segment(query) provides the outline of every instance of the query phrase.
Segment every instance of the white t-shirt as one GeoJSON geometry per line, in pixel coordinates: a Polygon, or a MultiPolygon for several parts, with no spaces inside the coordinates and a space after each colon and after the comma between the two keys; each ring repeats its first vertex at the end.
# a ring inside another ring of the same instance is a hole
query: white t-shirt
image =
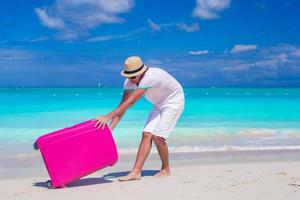
{"type": "Polygon", "coordinates": [[[130,81],[126,78],[124,82],[124,88],[125,90],[129,89],[133,89],[142,88],[147,90],[145,94],[146,99],[152,103],[152,104],[161,109],[166,107],[170,107],[176,109],[180,109],[181,106],[184,106],[184,95],[183,88],[175,78],[165,71],[163,69],[151,67],[148,68],[138,86],[130,81]]]}

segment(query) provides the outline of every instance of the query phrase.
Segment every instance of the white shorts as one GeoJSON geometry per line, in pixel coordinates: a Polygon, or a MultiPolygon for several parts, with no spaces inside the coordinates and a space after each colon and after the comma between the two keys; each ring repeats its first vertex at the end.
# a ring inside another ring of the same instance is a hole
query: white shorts
{"type": "Polygon", "coordinates": [[[176,124],[184,109],[184,104],[177,109],[167,107],[162,109],[158,109],[160,108],[154,106],[154,107],[150,113],[144,128],[142,132],[149,132],[153,134],[154,135],[162,137],[166,140],[169,136],[171,132],[174,128],[176,124]]]}

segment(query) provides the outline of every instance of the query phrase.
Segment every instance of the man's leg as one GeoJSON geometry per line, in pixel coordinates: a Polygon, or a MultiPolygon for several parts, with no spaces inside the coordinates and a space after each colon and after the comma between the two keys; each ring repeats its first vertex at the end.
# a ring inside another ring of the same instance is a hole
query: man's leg
{"type": "Polygon", "coordinates": [[[159,173],[155,174],[155,177],[162,177],[169,176],[170,174],[169,157],[169,155],[167,143],[166,143],[164,138],[162,137],[157,136],[153,135],[152,138],[157,148],[159,155],[161,159],[162,163],[161,171],[159,173]]]}
{"type": "Polygon", "coordinates": [[[139,180],[141,178],[141,174],[142,168],[147,157],[151,149],[152,143],[152,134],[148,132],[143,132],[143,136],[140,144],[139,147],[135,163],[133,168],[130,173],[126,176],[122,177],[119,178],[119,182],[120,181],[139,180]]]}

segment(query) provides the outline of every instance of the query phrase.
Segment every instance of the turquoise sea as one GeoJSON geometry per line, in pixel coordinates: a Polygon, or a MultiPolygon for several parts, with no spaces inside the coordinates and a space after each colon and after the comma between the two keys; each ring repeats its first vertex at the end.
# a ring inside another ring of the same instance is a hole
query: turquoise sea
{"type": "MultiPolygon", "coordinates": [[[[292,149],[300,149],[300,88],[185,88],[186,103],[184,112],[179,121],[168,142],[171,152],[221,151],[236,150],[292,149]]],[[[0,156],[9,153],[32,152],[32,142],[39,136],[107,113],[117,106],[122,96],[123,88],[0,88],[0,156]]],[[[151,109],[152,105],[143,98],[129,109],[115,130],[114,135],[118,148],[120,152],[135,152],[141,137],[141,131],[151,109]]]]}

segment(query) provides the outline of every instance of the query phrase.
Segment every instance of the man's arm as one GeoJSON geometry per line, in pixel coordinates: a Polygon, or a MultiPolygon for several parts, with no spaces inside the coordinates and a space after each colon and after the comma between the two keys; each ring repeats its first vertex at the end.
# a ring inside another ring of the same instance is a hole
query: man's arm
{"type": "MultiPolygon", "coordinates": [[[[117,125],[124,115],[126,111],[120,114],[121,115],[116,116],[112,119],[110,124],[109,126],[112,131],[117,125]]],[[[132,93],[134,91],[128,90],[124,90],[123,95],[123,96],[119,105],[120,106],[123,102],[127,100],[132,93]]]]}
{"type": "Polygon", "coordinates": [[[117,116],[121,116],[125,113],[127,109],[133,105],[141,96],[145,94],[146,90],[145,89],[137,88],[139,89],[135,89],[134,92],[131,93],[126,100],[124,98],[124,101],[115,109],[111,112],[104,116],[101,116],[95,119],[96,120],[98,121],[95,126],[96,127],[100,127],[104,128],[105,124],[116,117],[117,116]]]}
{"type": "Polygon", "coordinates": [[[128,97],[129,98],[124,99],[124,101],[114,110],[107,115],[110,119],[114,118],[115,116],[119,116],[125,113],[127,109],[133,105],[141,96],[145,94],[146,90],[145,89],[137,88],[139,89],[135,89],[128,97]]]}

